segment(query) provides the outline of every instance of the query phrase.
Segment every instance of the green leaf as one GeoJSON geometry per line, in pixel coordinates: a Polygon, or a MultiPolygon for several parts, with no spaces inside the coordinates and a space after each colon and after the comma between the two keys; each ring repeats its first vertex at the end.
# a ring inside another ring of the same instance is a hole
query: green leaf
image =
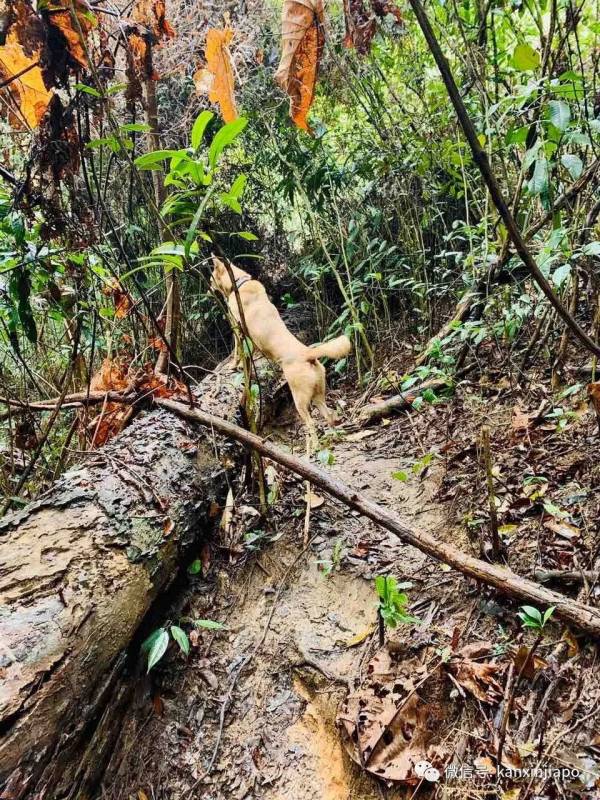
{"type": "Polygon", "coordinates": [[[205,619],[198,619],[194,621],[195,627],[200,628],[212,630],[222,630],[225,626],[221,623],[216,621],[205,619]]]}
{"type": "Polygon", "coordinates": [[[238,232],[236,235],[243,239],[247,241],[258,241],[258,237],[254,234],[250,232],[242,231],[244,232],[238,232]]]}
{"type": "Polygon", "coordinates": [[[158,628],[151,633],[144,641],[141,646],[141,652],[147,653],[152,647],[161,634],[165,630],[162,628],[158,628]]]}
{"type": "Polygon", "coordinates": [[[561,158],[561,162],[572,178],[576,180],[580,177],[583,171],[583,162],[579,156],[572,154],[563,154],[561,158]]]}
{"type": "Polygon", "coordinates": [[[102,98],[102,94],[99,91],[92,87],[82,83],[76,83],[74,87],[77,90],[98,98],[102,98]]]}
{"type": "Polygon", "coordinates": [[[151,646],[148,649],[148,657],[147,674],[157,664],[166,652],[169,642],[169,634],[163,627],[153,634],[151,646]]]}
{"type": "Polygon", "coordinates": [[[519,71],[531,71],[537,69],[540,65],[541,61],[539,53],[526,43],[521,43],[516,46],[511,61],[512,66],[519,71]]]}
{"type": "Polygon", "coordinates": [[[548,189],[549,181],[549,169],[547,160],[544,158],[538,158],[535,163],[534,174],[528,183],[528,187],[530,194],[535,195],[546,193],[548,189]]]}
{"type": "Polygon", "coordinates": [[[376,576],[375,581],[375,587],[379,598],[383,600],[385,598],[386,590],[386,580],[385,576],[376,576]]]}
{"type": "Polygon", "coordinates": [[[548,105],[548,115],[551,122],[559,131],[564,132],[569,126],[571,119],[571,114],[569,105],[564,100],[551,100],[548,105]]]}
{"type": "Polygon", "coordinates": [[[399,481],[404,482],[408,481],[408,474],[404,471],[397,471],[392,473],[392,478],[399,481]]]}
{"type": "Polygon", "coordinates": [[[600,256],[600,241],[594,241],[584,245],[581,249],[585,256],[600,256]]]}
{"type": "Polygon", "coordinates": [[[524,606],[520,607],[524,613],[529,617],[534,620],[542,621],[542,616],[540,611],[536,607],[530,606],[524,606]]]}
{"type": "Polygon", "coordinates": [[[188,566],[187,571],[189,575],[195,575],[200,573],[202,569],[202,562],[200,559],[196,559],[188,566]]]}
{"type": "Polygon", "coordinates": [[[119,130],[123,132],[147,132],[151,130],[150,126],[148,124],[136,123],[128,123],[119,126],[119,130]]]}
{"type": "Polygon", "coordinates": [[[182,651],[186,656],[189,655],[190,649],[190,643],[187,634],[178,626],[173,625],[170,629],[171,634],[173,638],[177,643],[182,651]]]}
{"type": "Polygon", "coordinates": [[[551,606],[544,612],[542,620],[542,626],[546,626],[545,625],[549,620],[552,616],[554,612],[556,607],[555,606],[551,606]]]}
{"type": "Polygon", "coordinates": [[[247,125],[247,119],[243,117],[239,117],[234,121],[223,126],[214,136],[209,149],[209,162],[210,166],[213,171],[224,149],[235,141],[247,125]]]}
{"type": "Polygon", "coordinates": [[[106,94],[110,96],[118,93],[128,88],[129,84],[127,83],[118,83],[109,87],[105,90],[106,94]]]}
{"type": "Polygon", "coordinates": [[[141,170],[148,169],[154,166],[160,162],[164,161],[178,154],[178,150],[158,150],[139,156],[134,160],[134,164],[141,170]]]}
{"type": "Polygon", "coordinates": [[[191,135],[191,144],[195,151],[197,150],[201,143],[207,126],[214,116],[213,112],[205,110],[198,116],[192,128],[191,135]]]}
{"type": "Polygon", "coordinates": [[[552,276],[552,280],[553,284],[557,287],[561,287],[566,281],[569,277],[571,273],[571,267],[568,262],[558,267],[553,273],[552,276]]]}

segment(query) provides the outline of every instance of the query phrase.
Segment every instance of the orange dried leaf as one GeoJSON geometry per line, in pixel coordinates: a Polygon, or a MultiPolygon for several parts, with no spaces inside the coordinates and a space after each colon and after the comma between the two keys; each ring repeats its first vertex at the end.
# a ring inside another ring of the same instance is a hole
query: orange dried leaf
{"type": "Polygon", "coordinates": [[[31,128],[37,127],[44,115],[53,93],[45,87],[41,68],[38,66],[39,52],[30,56],[26,55],[23,47],[16,42],[12,32],[7,38],[7,43],[0,48],[0,82],[8,84],[1,92],[8,94],[12,102],[8,105],[18,107],[18,113],[10,112],[10,123],[17,128],[25,127],[24,123],[31,128]]]}
{"type": "Polygon", "coordinates": [[[69,0],[58,0],[49,5],[47,9],[48,20],[51,25],[60,31],[65,40],[67,49],[72,59],[83,68],[88,68],[88,60],[86,54],[86,44],[88,35],[97,25],[97,18],[89,9],[87,4],[78,0],[74,0],[75,13],[69,0]]]}
{"type": "Polygon", "coordinates": [[[133,19],[138,23],[149,29],[153,36],[156,42],[166,39],[174,38],[176,34],[166,17],[166,9],[164,0],[138,0],[134,8],[132,15],[133,19]]]}
{"type": "Polygon", "coordinates": [[[324,11],[323,0],[284,0],[282,15],[282,58],[274,79],[290,97],[290,115],[297,126],[311,133],[307,117],[314,98],[318,69],[324,43],[323,25],[324,21],[324,11]]]}
{"type": "Polygon", "coordinates": [[[229,46],[233,38],[233,31],[229,28],[220,29],[210,28],[207,33],[205,51],[206,67],[197,71],[194,76],[195,87],[198,94],[207,94],[211,102],[219,104],[223,119],[226,123],[233,122],[238,116],[234,92],[234,76],[229,46]]]}

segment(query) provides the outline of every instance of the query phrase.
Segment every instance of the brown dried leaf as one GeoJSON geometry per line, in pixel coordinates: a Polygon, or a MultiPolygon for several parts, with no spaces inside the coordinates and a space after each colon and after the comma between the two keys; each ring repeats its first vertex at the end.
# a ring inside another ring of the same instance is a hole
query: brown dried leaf
{"type": "Polygon", "coordinates": [[[341,728],[343,744],[353,760],[369,772],[381,779],[416,785],[421,781],[413,769],[418,762],[427,761],[439,768],[443,762],[443,752],[434,744],[443,728],[444,705],[442,699],[442,688],[438,671],[430,675],[423,672],[423,667],[417,660],[405,661],[387,645],[377,653],[367,667],[367,678],[359,690],[348,696],[337,717],[337,725],[341,728]],[[422,685],[429,702],[425,704],[416,689],[422,685]]]}
{"type": "Polygon", "coordinates": [[[324,43],[323,25],[324,21],[324,9],[323,0],[284,0],[282,11],[282,58],[274,79],[290,97],[290,115],[296,125],[306,131],[311,132],[307,117],[314,98],[318,69],[324,43]]]}
{"type": "Polygon", "coordinates": [[[448,668],[458,683],[475,697],[483,702],[491,704],[497,703],[502,695],[502,688],[494,677],[501,668],[497,665],[492,663],[475,661],[467,656],[481,652],[481,645],[476,645],[476,649],[463,648],[456,657],[452,658],[448,664],[448,668]]]}
{"type": "Polygon", "coordinates": [[[534,654],[533,660],[530,656],[530,649],[525,645],[521,645],[514,656],[514,662],[517,673],[521,673],[522,669],[522,675],[528,679],[533,679],[537,671],[542,670],[548,666],[547,662],[534,654]]]}
{"type": "Polygon", "coordinates": [[[364,55],[370,51],[372,41],[377,29],[377,17],[382,19],[388,14],[392,14],[395,18],[397,24],[402,25],[403,19],[400,10],[393,2],[386,0],[370,0],[370,9],[366,6],[364,0],[344,0],[344,9],[346,32],[344,43],[346,47],[355,48],[359,54],[364,55]]]}
{"type": "Polygon", "coordinates": [[[10,122],[13,127],[18,128],[25,127],[24,123],[31,128],[36,128],[45,113],[53,93],[46,89],[40,68],[35,57],[29,59],[20,45],[13,42],[0,48],[0,82],[10,82],[2,91],[10,96],[12,102],[19,110],[18,114],[10,113],[10,122]]]}
{"type": "Polygon", "coordinates": [[[67,50],[73,61],[82,68],[88,68],[88,59],[86,53],[88,35],[98,24],[97,17],[91,12],[87,3],[80,0],[73,0],[74,12],[70,0],[55,0],[47,5],[44,10],[50,25],[59,30],[65,41],[67,50]]]}
{"type": "Polygon", "coordinates": [[[234,77],[229,45],[233,38],[233,31],[227,27],[223,29],[210,28],[207,33],[205,51],[206,67],[197,71],[194,76],[195,87],[198,94],[207,94],[211,102],[219,104],[223,119],[226,123],[234,121],[238,116],[234,92],[234,77]]]}
{"type": "Polygon", "coordinates": [[[156,44],[166,39],[170,39],[175,37],[175,31],[166,18],[166,11],[165,0],[137,0],[132,13],[133,19],[139,24],[147,29],[152,35],[156,44]]]}
{"type": "Polygon", "coordinates": [[[0,82],[8,84],[1,91],[2,96],[10,102],[1,102],[2,110],[8,109],[9,124],[18,129],[37,127],[44,115],[52,97],[52,92],[46,87],[40,65],[44,41],[44,36],[41,21],[33,11],[31,5],[23,0],[16,0],[11,9],[11,22],[4,45],[0,49],[0,82]]]}

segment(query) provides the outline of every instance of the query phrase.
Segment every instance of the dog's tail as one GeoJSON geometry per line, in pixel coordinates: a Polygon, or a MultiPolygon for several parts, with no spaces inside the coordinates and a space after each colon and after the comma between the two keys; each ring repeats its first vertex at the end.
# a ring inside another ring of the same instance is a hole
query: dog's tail
{"type": "Polygon", "coordinates": [[[314,361],[320,358],[326,357],[336,360],[343,358],[351,352],[351,343],[349,339],[345,334],[330,341],[312,346],[308,349],[305,356],[307,361],[314,361]]]}

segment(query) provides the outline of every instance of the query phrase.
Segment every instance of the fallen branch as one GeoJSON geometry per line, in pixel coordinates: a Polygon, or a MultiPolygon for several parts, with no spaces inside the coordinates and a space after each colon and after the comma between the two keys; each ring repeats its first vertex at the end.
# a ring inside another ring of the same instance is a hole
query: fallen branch
{"type": "MultiPolygon", "coordinates": [[[[139,401],[142,396],[138,393],[126,393],[113,391],[89,392],[83,391],[65,396],[61,403],[61,398],[53,398],[45,401],[27,402],[15,399],[0,397],[0,403],[22,412],[43,412],[54,411],[58,405],[61,410],[77,409],[90,405],[96,405],[105,402],[132,404],[139,401]]],[[[8,418],[9,412],[2,412],[0,416],[0,420],[8,418]]]]}
{"type": "Polygon", "coordinates": [[[174,413],[187,420],[198,423],[235,440],[280,464],[365,516],[392,533],[400,539],[439,561],[448,564],[462,573],[497,589],[501,594],[527,602],[543,609],[554,605],[558,617],[595,637],[600,637],[600,611],[544,587],[515,573],[511,570],[498,564],[490,564],[474,557],[445,542],[440,541],[426,531],[415,530],[396,516],[346,484],[305,460],[292,455],[232,423],[173,400],[157,398],[155,404],[174,413]]]}
{"type": "Polygon", "coordinates": [[[449,379],[445,378],[435,378],[424,382],[417,387],[412,387],[404,393],[392,396],[380,402],[366,405],[359,412],[359,423],[366,424],[391,415],[397,412],[411,408],[415,400],[427,389],[433,390],[447,388],[451,383],[449,379]]]}
{"type": "Polygon", "coordinates": [[[509,236],[519,256],[533,279],[575,337],[593,354],[600,357],[600,346],[592,339],[572,316],[555,293],[530,252],[523,236],[509,208],[491,167],[486,151],[482,148],[474,126],[464,104],[447,60],[444,55],[420,0],[409,0],[425,39],[435,60],[466,138],[470,146],[473,156],[490,194],[492,200],[505,225],[509,236]]]}
{"type": "Polygon", "coordinates": [[[534,571],[534,576],[536,580],[543,584],[552,582],[570,584],[582,584],[587,581],[591,584],[597,583],[600,579],[600,572],[588,570],[579,571],[573,570],[566,571],[562,570],[540,570],[534,571]]]}

